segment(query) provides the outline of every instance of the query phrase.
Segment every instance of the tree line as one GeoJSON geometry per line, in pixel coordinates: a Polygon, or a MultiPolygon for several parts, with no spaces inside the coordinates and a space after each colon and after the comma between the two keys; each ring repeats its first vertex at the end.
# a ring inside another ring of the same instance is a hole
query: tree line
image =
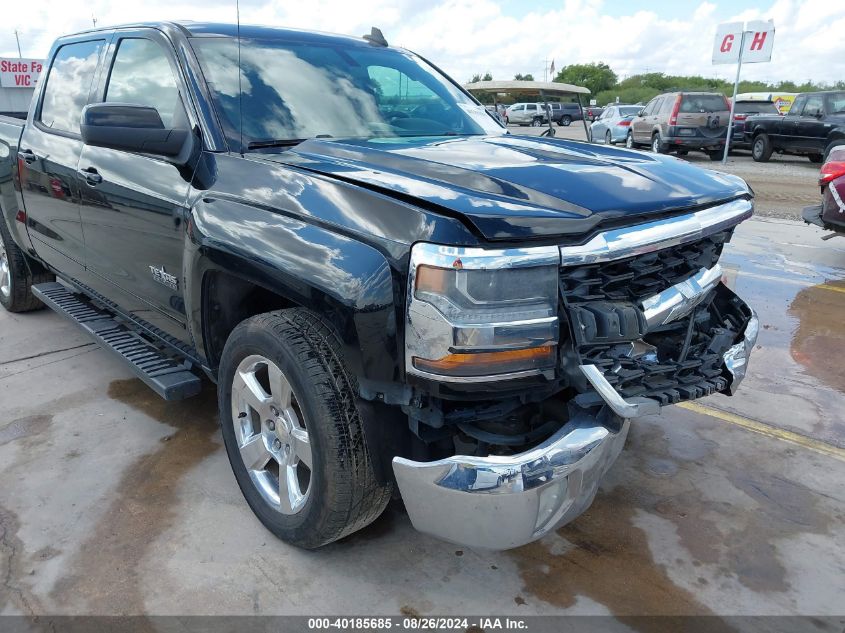
{"type": "MultiPolygon", "coordinates": [[[[602,105],[614,102],[618,99],[619,103],[644,103],[660,93],[678,91],[694,91],[719,92],[731,97],[733,90],[733,82],[717,78],[709,78],[696,75],[669,75],[657,72],[632,75],[620,81],[616,73],[604,61],[582,64],[574,64],[562,67],[552,81],[583,86],[591,90],[590,98],[595,98],[598,104],[602,105]]],[[[758,81],[740,81],[739,92],[807,92],[820,90],[845,89],[845,79],[831,84],[811,82],[798,83],[786,80],[773,83],[758,81]]],[[[488,72],[483,75],[475,74],[470,81],[493,80],[492,74],[488,72]]],[[[531,74],[516,74],[515,80],[534,80],[531,74]]]]}

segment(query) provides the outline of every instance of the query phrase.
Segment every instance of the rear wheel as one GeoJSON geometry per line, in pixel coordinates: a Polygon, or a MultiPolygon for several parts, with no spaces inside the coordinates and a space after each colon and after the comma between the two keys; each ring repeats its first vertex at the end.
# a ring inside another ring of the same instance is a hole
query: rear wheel
{"type": "Polygon", "coordinates": [[[658,154],[663,153],[663,146],[659,132],[654,134],[653,133],[651,147],[653,153],[657,153],[658,154]]]}
{"type": "Polygon", "coordinates": [[[340,352],[341,344],[333,330],[316,314],[299,308],[263,314],[246,320],[235,328],[226,344],[220,364],[219,403],[223,440],[237,481],[247,501],[259,520],[279,538],[300,547],[315,548],[339,539],[366,526],[380,515],[391,497],[392,486],[376,479],[356,401],[357,385],[344,366],[340,352]]]}
{"type": "Polygon", "coordinates": [[[625,144],[626,148],[631,149],[632,149],[636,148],[636,144],[634,142],[633,135],[632,131],[629,130],[627,134],[625,144]]]}
{"type": "Polygon", "coordinates": [[[541,118],[537,117],[535,117],[531,122],[531,126],[534,127],[539,127],[543,125],[543,122],[541,118]]]}
{"type": "Polygon", "coordinates": [[[4,220],[0,217],[0,305],[10,312],[26,312],[40,309],[45,306],[31,293],[31,285],[55,281],[55,277],[51,274],[46,272],[33,272],[25,254],[12,240],[7,230],[4,220]]]}
{"type": "Polygon", "coordinates": [[[566,127],[570,125],[572,121],[572,117],[569,115],[564,115],[560,120],[560,125],[566,127]]]}
{"type": "Polygon", "coordinates": [[[752,145],[752,157],[755,162],[766,162],[770,159],[773,149],[768,134],[762,133],[754,138],[752,145]]]}
{"type": "Polygon", "coordinates": [[[724,155],[724,150],[709,150],[707,153],[711,161],[718,161],[722,159],[724,155]]]}
{"type": "Polygon", "coordinates": [[[821,154],[809,154],[808,157],[811,163],[817,163],[815,164],[821,163],[823,159],[823,155],[821,154]]]}
{"type": "Polygon", "coordinates": [[[605,135],[605,144],[607,145],[611,145],[613,144],[612,135],[610,131],[608,130],[605,135]]]}

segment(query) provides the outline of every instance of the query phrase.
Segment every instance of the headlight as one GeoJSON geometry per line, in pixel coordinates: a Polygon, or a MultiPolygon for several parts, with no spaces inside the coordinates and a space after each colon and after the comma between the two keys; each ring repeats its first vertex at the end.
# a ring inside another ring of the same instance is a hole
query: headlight
{"type": "Polygon", "coordinates": [[[475,382],[533,375],[554,369],[557,357],[558,325],[557,311],[559,251],[557,247],[491,250],[442,246],[422,243],[413,246],[409,278],[406,332],[406,369],[410,373],[439,380],[475,382]]]}

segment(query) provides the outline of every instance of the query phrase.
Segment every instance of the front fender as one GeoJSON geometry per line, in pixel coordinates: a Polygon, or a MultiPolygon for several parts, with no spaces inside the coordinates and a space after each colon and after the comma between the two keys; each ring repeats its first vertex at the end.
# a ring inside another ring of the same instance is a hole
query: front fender
{"type": "Polygon", "coordinates": [[[314,310],[330,320],[343,340],[347,366],[356,376],[379,381],[393,381],[398,379],[401,366],[401,349],[397,332],[397,306],[403,305],[395,293],[401,286],[386,258],[377,250],[356,240],[321,227],[271,211],[224,198],[202,198],[193,209],[189,221],[184,276],[186,283],[186,309],[197,346],[209,358],[207,346],[203,339],[203,280],[209,271],[221,271],[262,287],[298,305],[314,310]]]}

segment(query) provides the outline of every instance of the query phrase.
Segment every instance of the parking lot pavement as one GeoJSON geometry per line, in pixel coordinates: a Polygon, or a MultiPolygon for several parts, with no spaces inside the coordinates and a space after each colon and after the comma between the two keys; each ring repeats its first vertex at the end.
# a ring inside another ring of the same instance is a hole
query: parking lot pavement
{"type": "Polygon", "coordinates": [[[845,491],[845,329],[845,239],[822,242],[817,230],[782,220],[751,220],[740,227],[725,256],[727,276],[760,313],[762,328],[749,376],[735,397],[716,396],[634,422],[626,449],[610,473],[592,508],[578,520],[536,543],[503,554],[460,548],[415,533],[399,503],[365,531],[315,552],[300,551],[278,541],[260,526],[240,496],[220,441],[213,388],[184,403],[164,403],[59,317],[48,313],[0,316],[0,613],[307,614],[585,614],[837,614],[845,603],[845,491]]]}

